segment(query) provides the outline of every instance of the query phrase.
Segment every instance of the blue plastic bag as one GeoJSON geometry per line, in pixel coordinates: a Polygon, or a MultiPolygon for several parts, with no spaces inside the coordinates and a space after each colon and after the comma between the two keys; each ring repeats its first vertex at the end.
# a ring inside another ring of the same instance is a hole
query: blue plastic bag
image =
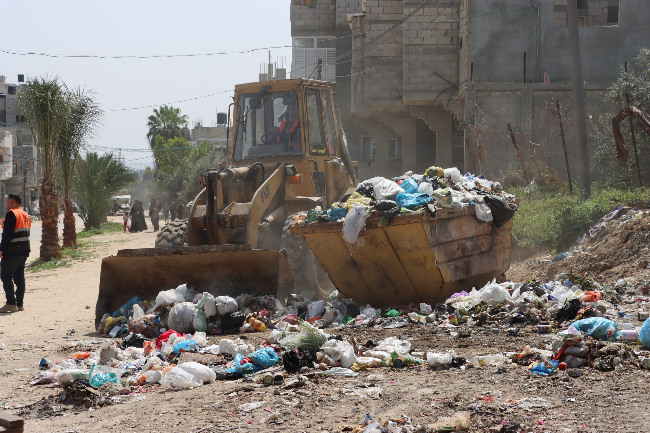
{"type": "Polygon", "coordinates": [[[619,333],[617,329],[617,323],[613,321],[600,317],[590,317],[592,318],[582,319],[572,323],[571,326],[584,333],[586,337],[590,336],[595,339],[606,341],[615,341],[619,333]],[[608,334],[610,327],[614,329],[610,336],[608,334]]]}
{"type": "Polygon", "coordinates": [[[416,194],[418,191],[418,185],[415,180],[411,178],[408,178],[402,182],[400,186],[407,194],[416,194]]]}
{"type": "Polygon", "coordinates": [[[328,211],[331,221],[337,221],[340,219],[345,218],[348,212],[347,208],[343,207],[339,208],[332,205],[330,209],[328,211]]]}
{"type": "Polygon", "coordinates": [[[138,295],[128,300],[124,305],[114,312],[113,311],[112,317],[127,316],[127,314],[133,307],[133,305],[139,302],[144,300],[144,297],[142,295],[138,295]]]}
{"type": "Polygon", "coordinates": [[[253,363],[260,367],[267,368],[272,366],[278,363],[279,359],[274,349],[270,347],[266,347],[258,350],[254,352],[247,356],[253,363]]]}
{"type": "Polygon", "coordinates": [[[179,350],[188,351],[192,351],[198,347],[198,343],[194,340],[192,339],[188,339],[190,340],[185,340],[181,341],[178,343],[174,344],[173,349],[175,353],[179,353],[181,351],[179,350]]]}
{"type": "Polygon", "coordinates": [[[396,198],[397,205],[403,208],[410,209],[414,209],[415,207],[429,203],[432,201],[432,196],[425,194],[414,194],[400,193],[396,198]]]}
{"type": "Polygon", "coordinates": [[[643,344],[646,348],[650,348],[650,319],[649,317],[643,324],[639,333],[639,339],[643,344]]]}
{"type": "Polygon", "coordinates": [[[537,364],[530,369],[531,373],[539,374],[544,376],[549,375],[555,372],[559,365],[559,360],[557,361],[549,360],[547,364],[543,362],[537,364]]]}

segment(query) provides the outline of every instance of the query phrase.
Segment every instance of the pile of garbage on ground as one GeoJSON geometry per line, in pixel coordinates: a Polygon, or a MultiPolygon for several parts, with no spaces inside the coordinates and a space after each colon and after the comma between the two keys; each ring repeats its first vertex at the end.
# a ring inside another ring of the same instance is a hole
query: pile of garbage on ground
{"type": "Polygon", "coordinates": [[[619,279],[634,275],[647,269],[649,262],[646,248],[650,237],[650,210],[641,210],[629,207],[616,207],[605,215],[584,234],[579,237],[574,248],[550,257],[534,258],[526,261],[526,267],[520,270],[518,274],[534,275],[540,278],[546,279],[558,273],[559,269],[576,269],[583,273],[596,276],[602,281],[613,284],[619,279]]]}
{"type": "Polygon", "coordinates": [[[438,208],[448,208],[458,212],[470,205],[474,205],[477,217],[482,221],[492,221],[497,227],[501,227],[511,219],[517,209],[514,196],[503,191],[501,183],[488,180],[482,175],[478,176],[471,174],[462,175],[457,168],[443,169],[439,167],[431,167],[423,174],[408,172],[401,176],[391,179],[377,177],[361,182],[354,193],[347,195],[326,210],[318,208],[308,212],[301,218],[307,223],[337,221],[344,218],[343,234],[345,239],[349,244],[354,242],[369,216],[382,216],[382,224],[389,225],[393,218],[398,215],[426,209],[433,217],[438,208]]]}
{"type": "MultiPolygon", "coordinates": [[[[630,295],[629,282],[624,281],[612,288],[604,287],[582,275],[562,274],[555,281],[518,283],[492,281],[480,289],[453,294],[443,305],[433,306],[423,303],[405,308],[381,310],[359,305],[335,291],[328,299],[311,302],[292,294],[284,306],[273,297],[245,295],[235,298],[195,292],[184,285],[161,292],[153,303],[135,297],[111,315],[105,315],[98,330],[109,338],[94,351],[75,353],[55,364],[45,359],[32,384],[59,382],[65,395],[81,396],[85,405],[94,406],[113,403],[155,384],[171,389],[183,389],[203,386],[217,380],[234,380],[244,378],[265,385],[296,386],[304,374],[354,378],[362,370],[381,368],[412,368],[435,370],[479,368],[509,364],[525,366],[531,374],[552,375],[563,369],[572,377],[578,377],[585,368],[608,371],[635,366],[650,369],[650,323],[647,312],[636,309],[640,297],[630,295]],[[422,326],[434,332],[455,332],[469,336],[473,327],[490,327],[493,333],[514,337],[533,332],[550,336],[545,344],[527,345],[517,352],[488,353],[467,359],[457,355],[452,349],[441,352],[417,352],[412,349],[411,342],[392,336],[376,342],[342,338],[339,331],[358,328],[398,328],[406,326],[422,326]],[[247,332],[264,332],[264,341],[255,348],[246,337],[247,332]],[[631,324],[632,315],[645,323],[639,328],[631,324]]],[[[382,388],[375,385],[348,390],[372,398],[381,398],[382,388]]]]}

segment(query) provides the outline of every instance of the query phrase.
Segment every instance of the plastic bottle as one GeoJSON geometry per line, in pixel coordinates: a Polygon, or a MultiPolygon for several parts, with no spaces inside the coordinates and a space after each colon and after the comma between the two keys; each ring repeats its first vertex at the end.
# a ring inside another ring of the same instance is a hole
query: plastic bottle
{"type": "Polygon", "coordinates": [[[635,328],[635,326],[630,323],[618,323],[617,325],[617,329],[620,330],[634,330],[635,328]]]}
{"type": "Polygon", "coordinates": [[[500,354],[495,355],[477,356],[472,357],[472,364],[477,368],[493,365],[498,365],[504,363],[508,359],[504,355],[500,354]]]}
{"type": "Polygon", "coordinates": [[[265,331],[266,327],[266,325],[262,322],[260,320],[253,318],[251,318],[250,317],[249,322],[253,327],[256,331],[261,332],[265,331]]]}

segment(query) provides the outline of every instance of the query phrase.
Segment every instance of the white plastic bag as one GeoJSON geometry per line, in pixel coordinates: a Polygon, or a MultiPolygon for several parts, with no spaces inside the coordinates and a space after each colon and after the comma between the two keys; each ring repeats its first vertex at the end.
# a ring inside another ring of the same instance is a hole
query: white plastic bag
{"type": "Polygon", "coordinates": [[[196,292],[194,290],[187,288],[187,284],[183,284],[178,286],[175,290],[176,294],[179,299],[183,298],[180,302],[186,301],[184,302],[191,302],[194,298],[196,296],[196,292]]]}
{"type": "Polygon", "coordinates": [[[368,304],[365,308],[362,308],[359,313],[369,318],[372,318],[376,316],[376,314],[377,310],[373,308],[368,304]]]}
{"type": "Polygon", "coordinates": [[[160,380],[160,384],[168,388],[175,389],[182,389],[202,386],[203,382],[192,374],[183,369],[179,366],[175,366],[160,380]]]}
{"type": "Polygon", "coordinates": [[[374,190],[376,200],[395,200],[398,194],[404,193],[404,189],[403,189],[396,183],[388,179],[383,178],[375,183],[373,188],[374,190]]]}
{"type": "Polygon", "coordinates": [[[193,331],[193,321],[195,310],[195,306],[190,302],[180,302],[182,303],[175,304],[170,311],[168,318],[168,328],[176,331],[180,333],[188,333],[193,331]]]}
{"type": "Polygon", "coordinates": [[[207,345],[208,343],[205,332],[195,332],[192,337],[198,345],[202,347],[207,345]]]}
{"type": "Polygon", "coordinates": [[[492,221],[493,220],[493,216],[491,212],[491,210],[488,205],[484,204],[476,204],[475,207],[476,215],[479,220],[486,222],[492,221]]]}
{"type": "Polygon", "coordinates": [[[478,291],[481,301],[488,303],[498,304],[510,299],[510,295],[507,289],[496,283],[496,279],[492,279],[494,280],[488,284],[478,291]]]}
{"type": "Polygon", "coordinates": [[[421,182],[418,188],[418,193],[432,195],[434,190],[431,184],[427,182],[421,182]]]}
{"type": "Polygon", "coordinates": [[[161,291],[157,296],[155,302],[156,306],[161,305],[175,304],[176,303],[184,302],[184,296],[180,295],[173,289],[165,291],[161,291]]]}
{"type": "Polygon", "coordinates": [[[389,337],[380,341],[374,350],[381,351],[385,351],[390,353],[395,352],[401,355],[406,355],[410,353],[411,345],[410,341],[404,340],[400,340],[396,337],[389,337]]]}
{"type": "Polygon", "coordinates": [[[364,352],[364,356],[374,358],[381,360],[382,364],[384,365],[388,365],[391,363],[392,359],[391,354],[385,351],[372,350],[364,352]]]}
{"type": "Polygon", "coordinates": [[[428,315],[432,313],[432,311],[433,311],[431,306],[425,303],[420,303],[420,310],[421,314],[426,315],[428,315]]]}
{"type": "Polygon", "coordinates": [[[368,213],[366,207],[360,205],[356,205],[351,209],[349,210],[344,220],[343,227],[343,239],[350,244],[356,242],[359,233],[365,224],[368,213]]]}
{"type": "Polygon", "coordinates": [[[159,383],[163,376],[163,375],[162,371],[158,370],[149,370],[143,373],[147,384],[154,384],[159,383]]]}
{"type": "Polygon", "coordinates": [[[234,298],[227,296],[219,296],[215,298],[216,308],[219,315],[224,315],[238,311],[238,306],[237,302],[234,298]]]}
{"type": "Polygon", "coordinates": [[[346,341],[339,341],[338,347],[341,351],[340,365],[344,368],[349,368],[353,365],[357,358],[354,352],[354,348],[353,348],[352,344],[346,341]]]}
{"type": "Polygon", "coordinates": [[[215,299],[210,293],[204,292],[201,300],[197,303],[197,308],[202,310],[206,318],[216,315],[217,311],[215,299]]]}
{"type": "Polygon", "coordinates": [[[324,300],[321,300],[310,303],[308,307],[308,314],[307,318],[310,319],[318,316],[322,313],[324,309],[324,305],[325,301],[324,300]]]}
{"type": "Polygon", "coordinates": [[[193,375],[195,378],[200,380],[204,384],[212,382],[216,379],[216,373],[211,369],[205,365],[195,362],[185,362],[177,366],[181,369],[193,375]]]}
{"type": "Polygon", "coordinates": [[[136,320],[140,318],[145,315],[145,313],[143,309],[137,304],[134,304],[133,307],[133,314],[132,319],[135,320],[136,320]]]}
{"type": "Polygon", "coordinates": [[[453,359],[454,353],[445,353],[427,352],[427,362],[428,366],[438,369],[448,369],[453,359]]]}
{"type": "Polygon", "coordinates": [[[456,167],[451,167],[453,168],[448,168],[444,170],[445,176],[449,176],[454,183],[458,183],[462,182],[463,178],[460,172],[456,167]]]}

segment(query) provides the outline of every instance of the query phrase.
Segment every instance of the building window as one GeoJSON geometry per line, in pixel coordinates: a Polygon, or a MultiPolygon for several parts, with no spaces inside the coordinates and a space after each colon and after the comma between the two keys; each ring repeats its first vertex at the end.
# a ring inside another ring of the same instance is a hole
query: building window
{"type": "Polygon", "coordinates": [[[16,123],[21,123],[25,122],[25,116],[23,115],[16,115],[15,118],[16,123]]]}
{"type": "MultiPolygon", "coordinates": [[[[389,138],[388,143],[388,160],[397,160],[401,159],[401,137],[396,137],[394,138],[389,138]]],[[[370,137],[366,136],[367,137],[363,137],[363,159],[370,160],[374,160],[376,156],[376,141],[370,137]]]]}
{"type": "Polygon", "coordinates": [[[291,78],[306,78],[317,79],[320,73],[320,79],[324,81],[336,81],[336,43],[335,39],[322,37],[295,37],[293,40],[293,62],[291,74],[291,78]],[[321,60],[320,69],[319,73],[319,60],[321,60]]]}
{"type": "MultiPolygon", "coordinates": [[[[578,23],[579,27],[596,27],[617,26],[619,23],[620,0],[577,0],[578,18],[578,23]]],[[[567,27],[568,23],[567,0],[555,0],[554,5],[554,27],[567,27]]]]}

